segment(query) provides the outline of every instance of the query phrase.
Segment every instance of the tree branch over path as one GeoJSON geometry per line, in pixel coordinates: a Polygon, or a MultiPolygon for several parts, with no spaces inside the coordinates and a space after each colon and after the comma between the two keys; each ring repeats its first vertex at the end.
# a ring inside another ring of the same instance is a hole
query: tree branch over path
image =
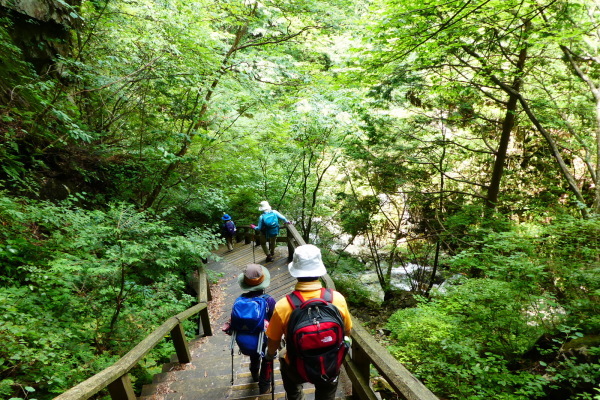
{"type": "Polygon", "coordinates": [[[234,51],[237,51],[253,47],[260,47],[270,45],[279,44],[290,40],[301,35],[311,29],[321,29],[324,27],[316,26],[307,26],[302,28],[302,29],[295,33],[289,34],[280,38],[275,39],[275,38],[258,42],[253,42],[242,45],[236,47],[234,51]]]}
{"type": "Polygon", "coordinates": [[[491,1],[492,0],[486,0],[481,4],[471,10],[463,15],[459,18],[457,18],[462,11],[470,4],[471,4],[473,0],[468,0],[464,5],[449,18],[441,23],[438,29],[432,33],[428,35],[423,39],[419,42],[403,52],[393,57],[385,62],[388,63],[396,61],[403,58],[436,36],[443,31],[456,24],[460,21],[467,17],[491,1]],[[452,21],[456,18],[456,21],[452,21]]]}
{"type": "Polygon", "coordinates": [[[580,57],[573,53],[570,48],[564,45],[560,45],[560,48],[568,59],[570,64],[580,79],[585,83],[586,83],[595,99],[596,131],[596,167],[595,171],[592,171],[592,178],[595,184],[595,192],[593,208],[596,213],[600,213],[600,187],[597,182],[600,178],[600,88],[592,79],[589,75],[585,73],[577,61],[578,60],[585,60],[587,59],[600,65],[600,60],[596,57],[591,56],[585,57],[580,57]]]}
{"type": "MultiPolygon", "coordinates": [[[[508,94],[515,97],[519,102],[527,115],[536,128],[542,135],[550,148],[563,176],[567,181],[569,187],[577,199],[582,204],[586,203],[576,181],[564,161],[556,143],[550,134],[541,123],[529,105],[528,101],[517,91],[512,87],[503,82],[492,72],[490,67],[486,63],[485,59],[467,45],[463,45],[463,49],[469,54],[476,58],[480,62],[481,66],[480,70],[499,87],[508,94]]],[[[585,208],[582,208],[582,215],[587,218],[589,214],[585,208]]]]}

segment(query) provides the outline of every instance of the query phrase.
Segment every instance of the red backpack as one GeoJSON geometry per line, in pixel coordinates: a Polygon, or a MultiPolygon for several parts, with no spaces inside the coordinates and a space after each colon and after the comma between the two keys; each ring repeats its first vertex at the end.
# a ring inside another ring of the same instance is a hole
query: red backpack
{"type": "Polygon", "coordinates": [[[287,326],[286,339],[287,354],[291,365],[305,381],[313,383],[332,382],[337,379],[344,358],[348,351],[348,345],[344,340],[344,322],[337,307],[332,304],[333,298],[333,293],[331,289],[321,288],[321,298],[313,298],[305,301],[299,291],[295,291],[286,296],[293,309],[287,326]]]}

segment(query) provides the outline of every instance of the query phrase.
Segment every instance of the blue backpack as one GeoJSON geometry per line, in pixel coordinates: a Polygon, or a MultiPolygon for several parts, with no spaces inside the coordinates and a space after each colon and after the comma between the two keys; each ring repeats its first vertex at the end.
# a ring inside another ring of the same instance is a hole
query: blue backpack
{"type": "Polygon", "coordinates": [[[264,340],[265,322],[268,310],[266,295],[254,297],[247,297],[241,296],[236,299],[232,308],[230,328],[232,332],[232,340],[231,347],[233,355],[233,346],[234,340],[238,346],[241,354],[248,355],[262,354],[264,340]]]}
{"type": "Polygon", "coordinates": [[[278,218],[276,214],[272,212],[270,212],[262,215],[263,227],[268,230],[272,230],[274,228],[279,226],[279,223],[278,218]]]}
{"type": "Polygon", "coordinates": [[[233,221],[230,220],[225,222],[225,226],[226,230],[230,236],[232,236],[236,233],[236,229],[235,225],[233,221]]]}

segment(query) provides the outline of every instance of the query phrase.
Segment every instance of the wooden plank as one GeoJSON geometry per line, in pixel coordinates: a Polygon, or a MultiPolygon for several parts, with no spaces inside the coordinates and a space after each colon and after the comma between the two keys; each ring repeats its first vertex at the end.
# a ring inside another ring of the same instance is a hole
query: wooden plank
{"type": "Polygon", "coordinates": [[[356,372],[367,381],[370,379],[370,369],[371,361],[369,357],[365,352],[362,347],[358,346],[358,341],[352,341],[351,359],[355,364],[356,368],[356,372]]]}
{"type": "Polygon", "coordinates": [[[347,356],[344,363],[345,370],[352,384],[352,397],[357,398],[363,400],[379,400],[375,394],[370,387],[369,382],[369,378],[365,378],[360,371],[360,367],[347,356]]]}
{"type": "Polygon", "coordinates": [[[128,374],[121,377],[108,385],[108,389],[111,396],[112,400],[135,400],[136,398],[131,381],[128,374]]]}
{"type": "Polygon", "coordinates": [[[177,356],[180,363],[191,363],[191,356],[183,327],[181,323],[178,323],[171,331],[171,335],[177,356]]]}

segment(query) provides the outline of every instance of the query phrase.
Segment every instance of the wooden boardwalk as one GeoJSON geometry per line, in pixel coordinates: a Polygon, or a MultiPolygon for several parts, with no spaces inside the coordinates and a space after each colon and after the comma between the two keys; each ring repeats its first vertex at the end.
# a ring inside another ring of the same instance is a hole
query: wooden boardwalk
{"type": "MultiPolygon", "coordinates": [[[[228,319],[234,299],[242,293],[237,282],[237,278],[247,264],[255,262],[267,267],[271,275],[271,285],[266,292],[278,299],[292,291],[297,280],[288,274],[287,246],[281,246],[277,248],[274,261],[267,263],[265,255],[260,247],[242,243],[235,243],[234,251],[228,252],[224,245],[215,252],[221,258],[217,261],[210,261],[205,268],[221,275],[218,284],[211,287],[212,299],[210,313],[213,336],[194,340],[190,346],[192,362],[187,364],[178,364],[176,356],[172,356],[172,362],[163,366],[163,372],[154,376],[153,383],[144,386],[140,399],[163,400],[232,399],[271,399],[273,394],[259,395],[257,383],[252,382],[249,371],[249,358],[238,354],[236,347],[234,358],[234,386],[230,383],[232,366],[230,346],[230,337],[221,332],[221,327],[228,319]]],[[[285,395],[281,381],[278,362],[275,361],[275,398],[284,399],[285,395]]],[[[314,388],[309,384],[305,384],[305,392],[308,400],[314,399],[314,388]]],[[[341,384],[338,398],[344,398],[341,384]]]]}

